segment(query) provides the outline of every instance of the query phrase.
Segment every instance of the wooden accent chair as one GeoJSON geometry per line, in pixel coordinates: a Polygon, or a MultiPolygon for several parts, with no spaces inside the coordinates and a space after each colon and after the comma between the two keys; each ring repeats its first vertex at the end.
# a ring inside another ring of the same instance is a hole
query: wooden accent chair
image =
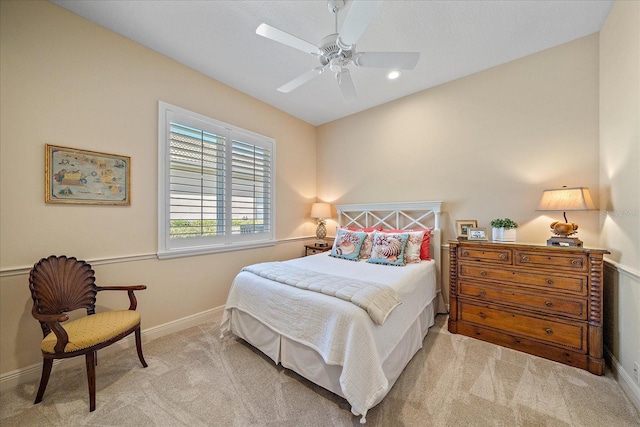
{"type": "Polygon", "coordinates": [[[32,316],[40,322],[44,338],[41,344],[43,359],[42,377],[34,404],[41,402],[52,370],[53,360],[85,355],[90,399],[90,411],[95,411],[95,367],[97,363],[96,352],[134,332],[138,356],[143,367],[147,367],[141,348],[140,314],[135,311],[137,304],[134,291],[147,289],[145,285],[96,287],[94,272],[89,264],[73,257],[59,256],[51,256],[42,259],[34,265],[29,277],[29,285],[34,303],[32,311],[32,316]],[[122,290],[127,291],[130,303],[129,310],[112,311],[95,313],[95,305],[97,292],[107,290],[122,290]],[[70,319],[66,313],[78,309],[86,309],[87,316],[62,324],[70,319]]]}

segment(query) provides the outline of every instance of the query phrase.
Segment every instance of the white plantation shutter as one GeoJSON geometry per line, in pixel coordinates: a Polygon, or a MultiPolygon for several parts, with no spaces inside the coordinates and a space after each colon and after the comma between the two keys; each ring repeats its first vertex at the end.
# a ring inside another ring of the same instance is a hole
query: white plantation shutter
{"type": "Polygon", "coordinates": [[[164,258],[257,247],[275,244],[274,191],[274,181],[275,140],[161,102],[159,110],[159,234],[158,257],[164,258]]]}
{"type": "Polygon", "coordinates": [[[231,185],[232,197],[232,217],[246,220],[240,230],[233,230],[243,234],[269,232],[270,228],[271,186],[271,150],[266,147],[234,139],[232,143],[232,181],[231,185]]]}
{"type": "Polygon", "coordinates": [[[224,234],[225,178],[225,137],[186,126],[177,123],[170,123],[170,220],[177,225],[169,228],[171,238],[184,238],[202,236],[212,236],[224,234]]]}

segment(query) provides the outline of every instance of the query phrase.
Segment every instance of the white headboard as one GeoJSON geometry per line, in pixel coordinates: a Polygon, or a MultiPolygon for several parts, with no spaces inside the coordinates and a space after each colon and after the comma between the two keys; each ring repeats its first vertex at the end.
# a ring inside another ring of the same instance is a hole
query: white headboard
{"type": "Polygon", "coordinates": [[[437,289],[442,290],[441,247],[441,232],[440,223],[441,201],[424,201],[419,202],[380,203],[336,205],[339,225],[345,227],[369,227],[380,226],[391,229],[415,229],[432,228],[430,254],[436,264],[437,272],[437,289]]]}

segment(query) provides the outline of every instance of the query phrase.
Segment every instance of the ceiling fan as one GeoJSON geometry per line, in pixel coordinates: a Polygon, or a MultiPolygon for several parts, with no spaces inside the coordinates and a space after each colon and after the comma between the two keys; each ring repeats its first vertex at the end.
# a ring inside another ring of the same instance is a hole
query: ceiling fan
{"type": "Polygon", "coordinates": [[[356,52],[355,44],[375,15],[382,1],[369,1],[353,0],[348,14],[344,21],[340,32],[338,32],[337,14],[344,6],[344,0],[328,0],[328,10],[335,15],[335,33],[328,35],[322,39],[318,46],[264,23],[258,26],[256,34],[318,57],[321,65],[317,66],[278,88],[280,92],[287,93],[299,87],[325,72],[327,68],[334,73],[345,103],[354,102],[358,97],[348,67],[351,63],[357,67],[364,67],[411,70],[415,67],[419,59],[420,54],[416,52],[356,52]]]}

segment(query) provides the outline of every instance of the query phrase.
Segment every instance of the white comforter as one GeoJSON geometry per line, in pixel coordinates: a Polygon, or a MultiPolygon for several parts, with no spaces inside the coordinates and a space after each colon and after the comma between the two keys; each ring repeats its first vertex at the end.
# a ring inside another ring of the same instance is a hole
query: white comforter
{"type": "Polygon", "coordinates": [[[302,289],[321,293],[348,301],[365,310],[376,324],[382,325],[394,308],[401,304],[396,292],[392,287],[375,283],[362,281],[358,279],[333,275],[326,273],[295,267],[285,262],[267,262],[244,267],[243,270],[271,280],[302,289]]]}
{"type": "Polygon", "coordinates": [[[334,297],[277,283],[245,271],[238,274],[230,290],[221,323],[222,334],[231,333],[231,317],[235,308],[250,315],[281,335],[312,348],[321,355],[326,364],[343,366],[340,382],[344,397],[348,400],[354,413],[363,415],[389,391],[390,385],[381,366],[410,326],[424,309],[437,296],[434,261],[429,261],[398,267],[348,261],[332,258],[326,253],[286,261],[295,267],[387,285],[394,288],[402,302],[389,316],[384,325],[376,325],[364,310],[350,303],[334,297]]]}

